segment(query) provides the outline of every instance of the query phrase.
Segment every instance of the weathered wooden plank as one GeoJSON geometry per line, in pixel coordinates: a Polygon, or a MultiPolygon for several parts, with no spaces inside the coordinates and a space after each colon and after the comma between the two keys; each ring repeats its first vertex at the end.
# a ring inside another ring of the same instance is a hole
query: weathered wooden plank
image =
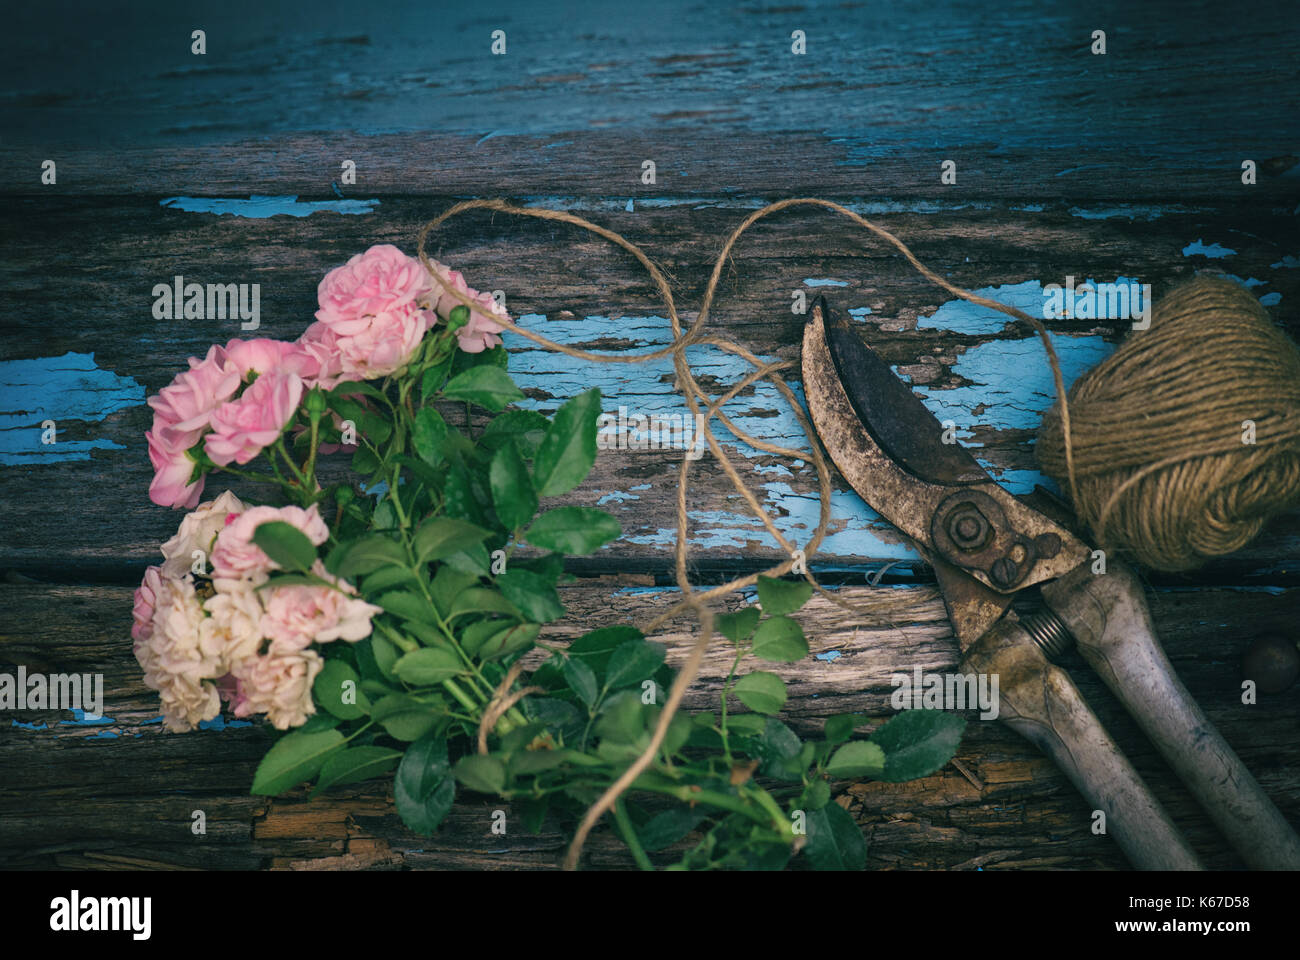
{"type": "MultiPolygon", "coordinates": [[[[211,343],[241,334],[237,321],[157,321],[152,316],[152,287],[180,273],[195,281],[261,283],[261,327],[256,334],[293,338],[310,322],[316,282],[326,270],[374,242],[395,242],[408,248],[423,218],[445,207],[448,200],[398,197],[368,215],[262,219],[162,210],[154,200],[15,200],[0,217],[25,243],[0,265],[0,356],[12,361],[56,357],[6,391],[13,454],[0,469],[0,501],[13,504],[17,521],[0,532],[0,567],[45,578],[83,579],[131,577],[173,531],[177,518],[146,500],[150,471],[142,438],[150,417],[141,401],[211,343]],[[60,423],[60,445],[36,443],[46,414],[60,423]]],[[[1052,393],[1040,346],[1017,327],[950,303],[889,248],[857,235],[845,221],[815,212],[782,215],[758,226],[736,251],[711,323],[766,357],[797,361],[801,318],[790,313],[791,291],[829,291],[835,303],[855,313],[873,344],[961,427],[961,435],[1012,489],[1025,490],[1037,479],[1031,445],[1033,428],[1052,393]]],[[[1156,291],[1198,269],[1222,269],[1249,281],[1293,335],[1300,331],[1291,303],[1300,295],[1300,271],[1286,268],[1294,254],[1294,216],[1256,203],[1193,210],[1161,207],[1100,220],[1064,203],[1030,211],[1005,202],[989,209],[889,212],[876,218],[952,280],[1034,308],[1040,286],[1075,277],[1152,283],[1156,291]]],[[[669,328],[653,291],[625,257],[569,228],[474,214],[446,234],[442,253],[482,288],[507,290],[511,311],[527,325],[563,342],[614,352],[641,352],[668,341],[669,328]]],[[[599,503],[622,519],[626,536],[601,554],[629,568],[662,573],[675,527],[672,511],[679,451],[607,451],[571,502],[599,503]]],[[[746,203],[619,209],[617,204],[583,199],[577,209],[643,243],[674,277],[683,316],[690,319],[722,237],[742,218],[746,203]]],[[[512,368],[535,406],[550,410],[576,391],[598,383],[610,412],[681,413],[668,361],[632,366],[576,363],[511,335],[512,368]]],[[[704,563],[771,562],[776,546],[738,504],[719,466],[706,454],[692,473],[693,555],[704,563]]],[[[813,467],[741,449],[738,461],[789,534],[805,542],[817,515],[813,467]]],[[[820,558],[824,563],[858,565],[912,556],[838,478],[832,533],[820,558]]],[[[1300,516],[1282,517],[1261,541],[1204,575],[1284,577],[1300,551],[1300,516]]],[[[747,430],[780,443],[801,444],[798,425],[774,390],[750,389],[727,408],[747,430]]],[[[1099,358],[1124,329],[1124,322],[1076,320],[1052,323],[1071,377],[1099,358]]],[[[745,366],[708,347],[691,352],[703,383],[719,390],[743,375],[745,366]]]]}
{"type": "MultiPolygon", "coordinates": [[[[0,638],[0,670],[103,671],[106,723],[92,727],[70,722],[67,713],[14,714],[0,733],[0,862],[16,867],[70,867],[83,869],[271,866],[290,869],[551,868],[557,862],[573,824],[548,823],[540,836],[490,834],[491,811],[501,805],[465,796],[437,838],[416,838],[401,826],[382,781],[333,790],[309,803],[303,790],[272,801],[246,796],[253,770],[274,733],[263,725],[231,726],[183,735],[166,734],[157,723],[154,695],[142,685],[129,645],[130,590],[113,586],[68,587],[2,585],[0,595],[7,617],[0,638]],[[207,813],[207,836],[190,833],[194,809],[207,813]]],[[[1124,867],[1122,856],[1108,839],[1092,837],[1087,806],[1050,762],[1001,724],[979,721],[973,713],[957,758],[984,784],[980,789],[952,768],[908,784],[838,783],[836,793],[868,831],[872,866],[880,868],[1124,867]]],[[[1202,590],[1158,590],[1149,597],[1165,648],[1188,688],[1286,815],[1300,821],[1300,703],[1290,694],[1262,698],[1256,706],[1241,705],[1238,664],[1246,645],[1261,632],[1293,630],[1300,591],[1202,590]]],[[[889,715],[890,674],[916,667],[939,673],[952,671],[958,653],[937,598],[887,628],[867,628],[833,603],[815,597],[800,614],[814,651],[806,661],[779,667],[792,693],[783,718],[801,732],[815,731],[830,713],[854,711],[879,719],[889,715]]],[[[1073,657],[1066,665],[1108,729],[1211,866],[1235,867],[1237,862],[1131,721],[1086,667],[1073,657]]],[[[672,590],[587,584],[562,588],[569,616],[547,632],[557,642],[624,617],[639,620],[673,603],[672,590]]],[[[717,644],[687,698],[687,709],[711,709],[730,658],[717,644]]],[[[845,598],[919,601],[925,588],[844,588],[845,598]]],[[[670,645],[670,662],[679,664],[694,632],[690,620],[681,620],[659,637],[670,645]]],[[[628,866],[612,836],[592,844],[592,866],[628,866]]]]}
{"type": "Polygon", "coordinates": [[[215,144],[142,147],[138,141],[106,149],[99,143],[56,144],[37,137],[0,144],[0,190],[7,194],[41,197],[143,195],[249,198],[254,195],[329,202],[344,198],[353,206],[390,195],[459,196],[476,195],[613,197],[652,204],[663,198],[820,195],[969,204],[1002,200],[1029,202],[1199,204],[1260,197],[1284,204],[1296,191],[1294,136],[1283,132],[1295,109],[1268,134],[1207,148],[1176,128],[1147,127],[1155,136],[1131,144],[1108,135],[1081,152],[1074,139],[1010,144],[993,131],[973,140],[924,137],[898,142],[880,130],[852,136],[794,125],[760,133],[701,127],[609,131],[577,129],[549,135],[431,131],[409,134],[363,135],[336,128],[325,134],[287,133],[251,141],[244,127],[215,144]],[[333,192],[344,159],[356,163],[357,182],[333,192]],[[59,181],[41,185],[42,162],[54,157],[59,181]],[[1243,186],[1241,162],[1250,159],[1257,164],[1257,183],[1243,186]],[[957,163],[957,183],[940,183],[944,161],[957,163]],[[655,180],[643,183],[643,162],[656,163],[655,180]]]}

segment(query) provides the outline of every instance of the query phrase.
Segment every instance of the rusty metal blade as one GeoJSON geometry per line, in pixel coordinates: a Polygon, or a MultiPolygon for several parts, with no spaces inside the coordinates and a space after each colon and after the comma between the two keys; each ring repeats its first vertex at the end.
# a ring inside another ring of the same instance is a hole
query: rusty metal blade
{"type": "MultiPolygon", "coordinates": [[[[805,395],[815,427],[832,460],[847,481],[877,512],[936,559],[948,561],[954,574],[942,588],[959,607],[971,601],[970,615],[959,618],[973,626],[986,622],[994,605],[1006,606],[1000,597],[1068,572],[1088,558],[1088,549],[1067,530],[1018,501],[986,476],[968,453],[934,452],[928,445],[939,444],[940,424],[876,355],[874,365],[865,353],[844,345],[838,363],[828,344],[825,301],[820,298],[813,306],[805,329],[802,363],[805,395]],[[966,500],[977,505],[993,520],[994,535],[983,552],[956,551],[947,537],[944,518],[966,500]],[[1014,577],[990,577],[989,549],[1000,557],[1011,542],[1032,544],[1051,540],[1054,551],[1033,553],[1014,570],[1014,577]],[[978,586],[959,596],[956,581],[973,577],[978,586]],[[873,378],[887,378],[905,391],[870,385],[873,378]],[[855,386],[857,406],[841,379],[841,368],[855,386]],[[893,453],[908,460],[906,467],[893,453]],[[878,436],[891,446],[888,452],[878,436]]],[[[857,336],[846,325],[842,333],[857,336]]]]}
{"type": "Polygon", "coordinates": [[[916,477],[929,482],[956,486],[991,482],[991,478],[965,448],[955,443],[943,443],[943,426],[881,357],[850,326],[842,316],[830,309],[822,296],[813,307],[821,310],[827,346],[841,384],[858,418],[885,454],[916,477]]]}

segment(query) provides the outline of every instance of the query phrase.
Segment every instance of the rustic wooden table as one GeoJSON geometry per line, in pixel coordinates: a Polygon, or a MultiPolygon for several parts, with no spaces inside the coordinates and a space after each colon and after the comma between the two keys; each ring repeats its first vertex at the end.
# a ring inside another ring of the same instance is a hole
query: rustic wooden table
{"type": "MultiPolygon", "coordinates": [[[[273,730],[218,721],[191,735],[166,734],[130,650],[131,590],[180,517],[149,502],[145,399],[211,343],[240,335],[237,320],[154,320],[152,287],[173,280],[261,284],[261,335],[294,339],[311,320],[318,278],[356,252],[385,241],[412,251],[420,224],[462,196],[498,196],[584,215],[639,242],[670,274],[689,320],[725,234],[764,201],[803,194],[837,199],[886,227],[952,282],[1039,311],[1045,284],[1132,279],[1161,291],[1200,270],[1220,270],[1248,283],[1278,322],[1300,337],[1297,42],[1282,13],[1233,18],[1183,4],[1051,14],[1018,0],[976,17],[952,4],[901,4],[886,15],[860,4],[714,10],[668,2],[635,12],[508,3],[495,13],[313,11],[310,17],[243,3],[199,15],[144,5],[125,20],[96,10],[16,13],[16,32],[0,44],[9,95],[0,105],[4,256],[0,260],[0,599],[0,671],[103,673],[106,699],[101,720],[59,711],[16,713],[0,727],[0,862],[12,868],[554,868],[573,824],[548,823],[540,835],[491,835],[488,800],[462,800],[434,839],[405,831],[382,782],[267,800],[246,792],[273,730]],[[1091,52],[1093,29],[1108,31],[1106,55],[1091,52]],[[206,29],[206,54],[189,52],[195,28],[206,29]],[[489,52],[496,28],[508,34],[505,56],[489,52]],[[58,443],[39,443],[45,419],[57,423],[58,443]],[[207,835],[191,833],[193,811],[205,811],[207,835]],[[1242,183],[1242,160],[1254,160],[1258,182],[1242,183]],[[956,162],[956,184],[940,182],[943,161],[956,162]],[[43,160],[56,161],[56,182],[41,182],[43,160]],[[807,54],[791,52],[795,30],[804,30],[807,54]],[[341,179],[343,161],[355,161],[356,184],[341,179]]],[[[790,213],[765,221],[737,247],[710,321],[766,358],[798,358],[802,319],[790,311],[794,291],[826,292],[1012,491],[1039,483],[1031,438],[1053,391],[1040,344],[1004,316],[966,307],[922,280],[896,253],[825,212],[790,213]]],[[[1010,730],[972,715],[955,766],[912,784],[839,783],[836,793],[865,830],[871,868],[1125,868],[1117,846],[1091,833],[1090,809],[1058,770],[1010,730]]],[[[1280,518],[1251,546],[1190,576],[1150,576],[1148,596],[1167,652],[1187,686],[1290,820],[1300,823],[1300,688],[1242,705],[1239,658],[1261,632],[1294,633],[1300,602],[1300,514],[1280,518]]],[[[888,716],[891,672],[953,670],[958,652],[926,566],[837,476],[832,533],[811,566],[844,595],[929,600],[888,629],[868,628],[818,598],[802,614],[814,655],[782,671],[791,689],[786,722],[812,729],[831,711],[888,716]]],[[[506,290],[511,314],[547,337],[590,349],[638,352],[668,341],[662,303],[630,259],[571,227],[471,213],[434,238],[433,251],[481,288],[506,290]]],[[[574,567],[557,640],[670,605],[677,452],[607,451],[568,502],[603,506],[623,522],[624,538],[574,567]]],[[[612,366],[576,362],[508,336],[512,372],[542,411],[595,384],[610,412],[681,413],[668,361],[612,366]]],[[[692,574],[702,584],[776,563],[775,547],[708,455],[695,466],[691,490],[692,574]]],[[[1211,867],[1241,866],[1126,715],[1080,661],[1069,662],[1081,690],[1211,867]]],[[[818,515],[814,470],[732,442],[732,451],[789,536],[806,542],[818,515]]],[[[1127,322],[1077,319],[1050,323],[1070,379],[1112,350],[1127,322]]],[[[749,388],[726,409],[747,430],[780,443],[803,443],[796,420],[774,389],[749,388]]],[[[690,354],[704,384],[723,390],[746,371],[733,357],[704,346],[690,354]]],[[[590,866],[630,867],[615,839],[599,832],[588,845],[590,866]]],[[[722,652],[709,658],[686,706],[717,700],[722,652]]],[[[685,618],[662,637],[680,662],[694,629],[685,618]]]]}

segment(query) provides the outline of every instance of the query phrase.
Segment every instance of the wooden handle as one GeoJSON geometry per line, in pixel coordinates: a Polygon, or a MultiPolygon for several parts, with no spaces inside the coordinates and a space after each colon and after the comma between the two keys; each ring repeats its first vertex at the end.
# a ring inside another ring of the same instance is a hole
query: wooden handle
{"type": "Polygon", "coordinates": [[[1022,627],[1005,619],[994,625],[967,653],[963,661],[967,669],[998,678],[1000,718],[1051,757],[1091,805],[1105,814],[1106,832],[1116,840],[1135,868],[1146,870],[1200,870],[1204,867],[1159,803],[1086,704],[1068,675],[1050,662],[1022,627]]]}
{"type": "Polygon", "coordinates": [[[1093,575],[1087,564],[1043,588],[1044,599],[1075,637],[1081,653],[1145,731],[1156,747],[1248,865],[1256,869],[1300,870],[1300,839],[1180,682],[1157,640],[1139,581],[1127,567],[1111,560],[1106,575],[1093,575]]]}

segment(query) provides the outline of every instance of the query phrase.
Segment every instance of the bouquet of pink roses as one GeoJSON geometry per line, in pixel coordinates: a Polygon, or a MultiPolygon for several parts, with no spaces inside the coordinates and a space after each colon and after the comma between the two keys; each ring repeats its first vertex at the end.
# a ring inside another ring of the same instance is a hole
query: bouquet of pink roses
{"type": "Polygon", "coordinates": [[[781,867],[802,848],[816,867],[860,866],[866,858],[860,830],[831,799],[829,777],[869,775],[903,780],[935,770],[953,753],[961,719],[930,711],[909,711],[888,723],[873,741],[849,741],[859,717],[830,717],[823,739],[805,742],[776,717],[787,697],[783,679],[768,671],[737,672],[746,658],[789,663],[809,655],[795,612],[812,593],[808,583],[758,578],[759,603],[716,619],[718,632],[737,648],[715,713],[673,713],[657,751],[648,751],[674,676],[662,647],[627,625],[597,628],[563,647],[539,641],[543,626],[565,615],[558,591],[566,554],[591,554],[621,534],[615,518],[593,507],[557,506],[538,514],[542,500],[571,492],[596,460],[600,391],[581,392],[548,417],[528,409],[505,409],[524,396],[510,378],[498,335],[507,316],[492,296],[469,289],[458,272],[379,245],[329,273],[320,284],[316,320],[296,342],[259,339],[214,346],[149,402],[156,416],[147,438],[155,475],[149,491],[154,503],[190,510],[135,594],[133,638],[147,685],[159,692],[166,728],[184,732],[228,709],[236,718],[262,714],[283,734],[259,764],[251,791],[271,796],[313,779],[318,789],[393,773],[393,800],[406,825],[419,834],[432,834],[452,807],[457,786],[503,798],[533,833],[548,815],[575,819],[641,759],[653,756],[613,807],[616,826],[640,867],[651,867],[649,854],[692,838],[679,867],[781,867]],[[206,477],[223,472],[265,492],[266,503],[250,504],[228,492],[200,504],[206,477]],[[522,687],[522,657],[545,652],[522,687]],[[755,771],[778,784],[770,789],[751,776],[755,771]],[[327,461],[349,455],[350,471],[327,461]],[[647,795],[668,809],[641,805],[647,795]]]}

